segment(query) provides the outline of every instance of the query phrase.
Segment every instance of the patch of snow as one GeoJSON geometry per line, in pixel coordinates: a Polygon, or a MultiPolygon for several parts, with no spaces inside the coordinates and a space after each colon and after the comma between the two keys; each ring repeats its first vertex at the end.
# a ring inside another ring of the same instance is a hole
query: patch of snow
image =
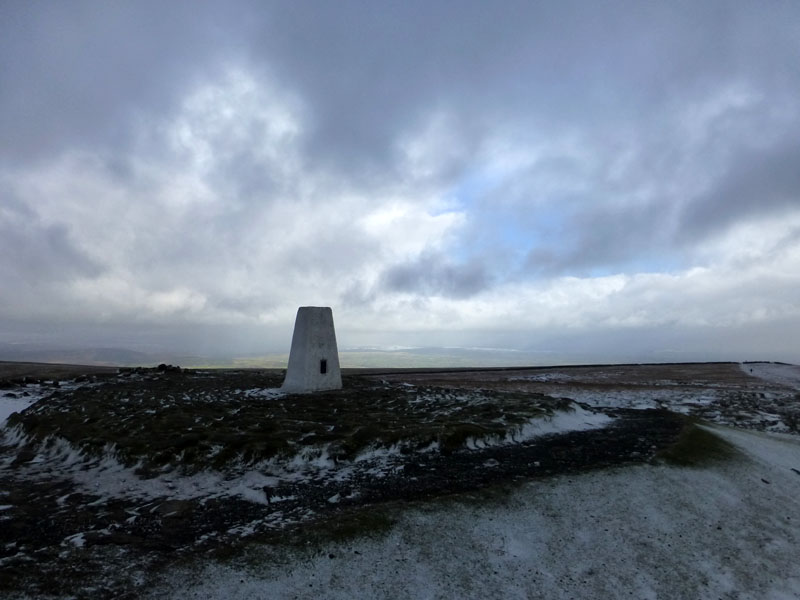
{"type": "Polygon", "coordinates": [[[0,428],[3,428],[8,417],[13,413],[22,411],[38,401],[54,392],[54,388],[38,385],[40,384],[33,384],[7,390],[0,390],[0,428]],[[24,396],[25,392],[29,395],[24,396]]]}
{"type": "Polygon", "coordinates": [[[56,392],[61,391],[71,391],[83,385],[93,385],[91,384],[78,384],[71,382],[60,383],[58,388],[40,384],[29,384],[9,389],[0,390],[0,429],[4,428],[8,417],[14,412],[20,412],[28,408],[34,404],[56,392]]]}
{"type": "Polygon", "coordinates": [[[603,390],[589,390],[578,388],[567,387],[560,391],[560,394],[582,403],[592,406],[644,409],[660,408],[664,405],[670,405],[671,409],[679,411],[680,406],[686,400],[694,400],[695,395],[676,391],[628,389],[623,388],[603,390]]]}
{"type": "Polygon", "coordinates": [[[84,548],[86,541],[84,535],[86,535],[82,532],[77,534],[71,535],[64,539],[65,544],[69,543],[79,548],[84,548]]]}
{"type": "Polygon", "coordinates": [[[329,455],[327,447],[309,447],[302,450],[286,463],[287,468],[292,471],[325,470],[334,468],[337,465],[329,455]]]}
{"type": "Polygon", "coordinates": [[[728,427],[710,426],[706,428],[734,445],[751,459],[756,462],[772,469],[776,468],[794,474],[800,483],[800,439],[795,435],[745,431],[728,427]]]}
{"type": "Polygon", "coordinates": [[[251,535],[255,533],[258,527],[262,522],[261,520],[257,520],[244,525],[235,526],[231,528],[227,531],[228,535],[233,535],[241,537],[246,537],[251,535]]]}
{"type": "Polygon", "coordinates": [[[12,564],[18,563],[20,561],[30,562],[34,562],[36,560],[34,558],[22,552],[18,552],[13,555],[0,558],[0,567],[4,567],[7,563],[12,564]]]}
{"type": "Polygon", "coordinates": [[[485,437],[468,439],[466,445],[468,449],[477,449],[500,445],[524,442],[546,435],[601,428],[610,424],[614,419],[606,414],[587,410],[577,405],[573,405],[573,410],[565,411],[557,411],[554,415],[547,417],[532,418],[515,430],[508,433],[503,437],[485,437]]]}
{"type": "Polygon", "coordinates": [[[612,422],[613,418],[603,413],[588,410],[573,404],[573,410],[556,412],[553,416],[542,419],[532,419],[522,426],[519,432],[513,435],[506,436],[512,441],[518,442],[549,434],[603,428],[612,422]]]}
{"type": "MultiPolygon", "coordinates": [[[[387,447],[370,447],[359,452],[354,459],[355,463],[380,460],[390,457],[401,456],[401,451],[399,445],[395,444],[387,447]]],[[[422,451],[427,451],[427,448],[422,451]]]]}
{"type": "Polygon", "coordinates": [[[548,372],[539,374],[515,376],[509,377],[507,381],[519,381],[542,382],[557,382],[570,381],[574,379],[573,376],[558,372],[548,372]]]}
{"type": "Polygon", "coordinates": [[[748,375],[762,379],[771,383],[777,384],[791,388],[800,392],[800,366],[784,364],[764,363],[740,363],[741,370],[748,375]]]}
{"type": "Polygon", "coordinates": [[[229,562],[206,562],[167,574],[149,598],[203,599],[284,597],[344,599],[370,597],[437,598],[609,598],[697,598],[784,599],[800,597],[800,562],[796,561],[800,538],[800,477],[783,467],[800,462],[800,446],[782,436],[735,431],[730,439],[746,453],[744,458],[705,468],[688,469],[646,465],[528,482],[500,501],[465,502],[443,498],[397,514],[396,524],[389,532],[303,550],[288,550],[277,558],[272,547],[248,557],[245,567],[229,562]]]}
{"type": "Polygon", "coordinates": [[[13,412],[20,412],[32,404],[34,402],[28,398],[13,398],[1,395],[0,396],[0,427],[4,426],[7,419],[13,412]]]}
{"type": "Polygon", "coordinates": [[[261,398],[272,399],[286,396],[286,392],[279,388],[251,388],[253,389],[241,390],[236,390],[237,393],[242,393],[249,398],[261,398]]]}

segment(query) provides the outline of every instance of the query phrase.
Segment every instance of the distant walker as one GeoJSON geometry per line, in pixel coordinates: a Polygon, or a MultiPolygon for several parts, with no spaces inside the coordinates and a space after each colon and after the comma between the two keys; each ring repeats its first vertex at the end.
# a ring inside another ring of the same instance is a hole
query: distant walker
{"type": "Polygon", "coordinates": [[[282,389],[288,392],[299,393],[342,388],[341,373],[331,307],[300,307],[297,313],[292,340],[288,366],[282,389]]]}

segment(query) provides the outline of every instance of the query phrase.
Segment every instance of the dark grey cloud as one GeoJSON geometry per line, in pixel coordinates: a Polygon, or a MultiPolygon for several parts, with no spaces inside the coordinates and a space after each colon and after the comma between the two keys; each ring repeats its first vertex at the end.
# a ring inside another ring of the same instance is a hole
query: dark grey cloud
{"type": "Polygon", "coordinates": [[[525,258],[524,267],[526,272],[545,277],[567,275],[583,277],[631,270],[672,270],[683,265],[682,253],[675,243],[675,214],[679,207],[661,198],[641,204],[628,204],[620,201],[611,193],[610,197],[588,202],[578,208],[574,207],[566,211],[555,230],[547,231],[532,246],[525,258]]]}
{"type": "Polygon", "coordinates": [[[209,2],[144,2],[111,4],[80,0],[72,3],[4,2],[0,8],[0,82],[0,159],[17,163],[78,147],[118,149],[129,145],[135,118],[170,111],[189,85],[238,52],[238,39],[246,30],[244,10],[227,9],[209,2]]]}
{"type": "Polygon", "coordinates": [[[102,271],[102,266],[88,256],[75,242],[73,232],[64,225],[57,223],[45,223],[35,210],[18,200],[10,190],[3,189],[3,203],[0,208],[0,271],[7,294],[17,286],[40,287],[44,291],[54,282],[69,280],[82,276],[91,277],[99,275],[102,271]]]}
{"type": "Polygon", "coordinates": [[[462,116],[458,125],[479,137],[495,129],[513,127],[523,135],[525,128],[616,126],[633,120],[644,128],[661,107],[686,93],[713,87],[731,78],[754,78],[768,87],[787,86],[785,62],[797,48],[797,23],[791,3],[773,4],[770,11],[754,4],[706,3],[555,3],[505,2],[497,6],[480,2],[438,3],[409,2],[389,5],[356,2],[329,4],[278,4],[264,20],[257,44],[266,51],[257,55],[306,98],[315,125],[309,137],[309,152],[364,168],[364,161],[391,160],[396,133],[412,128],[434,108],[451,110],[462,116]]]}
{"type": "MultiPolygon", "coordinates": [[[[526,266],[534,272],[545,275],[567,274],[585,276],[597,269],[622,269],[649,264],[659,268],[674,268],[682,266],[692,246],[724,233],[737,224],[771,218],[800,208],[800,147],[795,141],[800,138],[800,114],[782,125],[780,134],[773,140],[775,126],[761,131],[767,139],[754,138],[750,127],[744,127],[747,136],[725,136],[688,151],[685,156],[677,156],[656,166],[647,163],[660,154],[666,157],[673,151],[654,145],[634,168],[641,170],[625,181],[632,188],[624,190],[599,179],[583,197],[559,199],[564,212],[557,228],[531,249],[526,266]],[[654,190],[642,203],[625,202],[629,191],[635,191],[637,184],[654,190]],[[690,181],[678,187],[673,184],[694,177],[710,179],[701,194],[693,195],[690,181]],[[686,162],[692,162],[690,175],[686,174],[686,162]],[[701,173],[708,168],[712,173],[701,173]]],[[[534,209],[531,214],[532,229],[542,228],[534,209]]],[[[763,121],[753,115],[748,126],[763,121]]],[[[739,115],[746,122],[749,115],[739,115]]],[[[736,124],[742,130],[743,122],[736,124]]]]}
{"type": "Polygon", "coordinates": [[[381,276],[380,284],[385,291],[442,296],[449,298],[468,298],[488,288],[492,282],[492,276],[479,261],[460,263],[455,263],[438,253],[426,252],[415,260],[406,262],[388,267],[381,276]]]}
{"type": "MultiPolygon", "coordinates": [[[[755,4],[722,2],[647,4],[626,1],[599,4],[507,2],[497,6],[481,2],[406,2],[387,5],[364,2],[243,2],[221,3],[208,2],[136,3],[123,5],[4,3],[0,52],[0,79],[14,84],[0,87],[0,128],[4,158],[10,160],[79,145],[107,144],[114,148],[129,141],[133,118],[172,111],[188,87],[229,61],[244,59],[298,94],[306,107],[309,127],[304,136],[306,154],[320,166],[329,165],[361,180],[392,174],[396,167],[398,136],[423,126],[433,110],[450,112],[466,149],[478,148],[481,139],[495,131],[550,131],[565,127],[599,128],[634,122],[646,128],[660,107],[689,90],[701,90],[735,77],[755,78],[767,87],[796,87],[798,71],[785,63],[797,48],[797,23],[791,3],[772,3],[769,10],[755,4]]],[[[445,176],[472,168],[474,159],[467,151],[445,176]]]]}
{"type": "Polygon", "coordinates": [[[700,239],[744,220],[763,218],[791,209],[797,209],[800,205],[800,120],[795,130],[773,145],[745,149],[733,158],[726,171],[708,194],[692,200],[681,214],[680,239],[700,239]]]}

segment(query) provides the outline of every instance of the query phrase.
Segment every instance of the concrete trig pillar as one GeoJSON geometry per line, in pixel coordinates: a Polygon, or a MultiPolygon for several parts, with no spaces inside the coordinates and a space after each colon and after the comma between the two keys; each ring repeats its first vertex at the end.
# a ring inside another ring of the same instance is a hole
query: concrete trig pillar
{"type": "Polygon", "coordinates": [[[342,388],[341,373],[331,307],[300,307],[297,313],[286,375],[281,389],[288,392],[299,393],[342,388]]]}

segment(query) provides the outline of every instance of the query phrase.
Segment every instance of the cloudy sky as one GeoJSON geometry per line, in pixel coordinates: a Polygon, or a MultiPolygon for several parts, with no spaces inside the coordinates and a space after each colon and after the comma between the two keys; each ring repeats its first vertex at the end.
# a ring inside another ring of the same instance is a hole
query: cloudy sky
{"type": "Polygon", "coordinates": [[[800,359],[800,3],[794,1],[544,2],[522,1],[46,2],[0,2],[0,342],[103,345],[238,354],[287,350],[297,305],[332,305],[340,346],[473,346],[614,357],[620,351],[668,360],[686,357],[800,359]]]}

